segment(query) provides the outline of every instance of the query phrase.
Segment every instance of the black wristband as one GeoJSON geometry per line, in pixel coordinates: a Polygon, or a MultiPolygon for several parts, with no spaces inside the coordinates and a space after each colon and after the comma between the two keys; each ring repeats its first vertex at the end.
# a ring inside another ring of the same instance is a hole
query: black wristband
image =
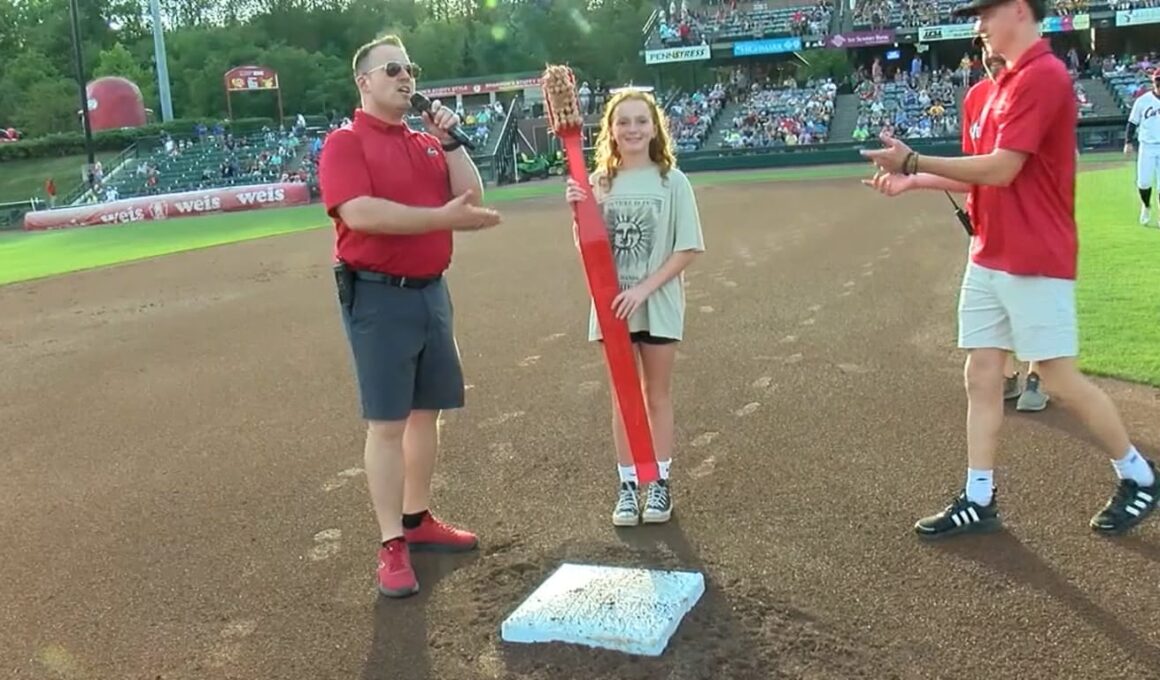
{"type": "Polygon", "coordinates": [[[445,152],[450,152],[454,151],[462,146],[461,142],[457,140],[453,140],[452,142],[448,143],[443,143],[442,147],[445,152]]]}

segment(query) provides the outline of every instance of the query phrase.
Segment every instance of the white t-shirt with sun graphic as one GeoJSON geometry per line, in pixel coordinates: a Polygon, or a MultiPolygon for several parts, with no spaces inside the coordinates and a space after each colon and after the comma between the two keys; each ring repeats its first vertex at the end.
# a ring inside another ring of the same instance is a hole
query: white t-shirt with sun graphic
{"type": "MultiPolygon", "coordinates": [[[[593,172],[589,178],[608,230],[621,291],[636,285],[663,266],[674,252],[688,250],[704,252],[704,243],[698,208],[691,183],[679,169],[672,168],[663,179],[658,167],[651,165],[643,168],[618,171],[607,194],[600,183],[601,171],[593,172]]],[[[629,332],[646,331],[656,336],[683,340],[685,305],[683,273],[671,279],[655,291],[629,320],[629,332]]],[[[593,304],[589,321],[589,341],[600,340],[601,334],[593,304]]]]}

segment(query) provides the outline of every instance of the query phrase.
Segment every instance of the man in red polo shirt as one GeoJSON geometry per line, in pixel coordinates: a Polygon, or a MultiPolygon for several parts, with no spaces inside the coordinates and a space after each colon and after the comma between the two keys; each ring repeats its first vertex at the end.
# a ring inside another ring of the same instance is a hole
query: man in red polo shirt
{"type": "Polygon", "coordinates": [[[462,551],[476,548],[477,536],[441,522],[429,512],[430,490],[437,448],[439,412],[464,406],[464,382],[453,330],[451,301],[443,275],[451,260],[453,231],[482,229],[499,223],[499,213],[479,206],[483,185],[472,159],[447,131],[460,122],[454,112],[435,101],[424,119],[427,132],[414,131],[405,123],[420,67],[411,62],[400,39],[391,35],[358,48],[351,65],[362,102],[351,123],[328,134],[318,163],[321,194],[336,231],[335,273],[343,322],[350,345],[364,419],[369,423],[363,461],[382,541],[377,572],[380,593],[399,598],[419,591],[410,559],[410,550],[462,551]]]}
{"type": "Polygon", "coordinates": [[[970,194],[970,217],[975,233],[959,301],[959,346],[969,351],[966,363],[968,470],[965,488],[942,512],[918,520],[914,530],[924,538],[998,529],[1000,520],[994,495],[993,472],[1003,411],[1003,369],[1007,352],[1014,351],[1021,360],[1037,362],[1044,382],[1059,403],[1085,425],[1111,460],[1120,482],[1114,494],[1089,523],[1099,533],[1118,534],[1131,529],[1151,513],[1160,501],[1160,482],[1154,465],[1132,445],[1115,405],[1107,395],[1082,375],[1076,364],[1078,337],[1074,292],[1078,247],[1074,211],[1077,111],[1071,79],[1065,64],[1051,53],[1048,41],[1039,37],[1039,23],[1047,13],[1042,0],[974,0],[954,11],[958,16],[978,16],[976,29],[990,50],[1005,57],[1007,68],[1000,73],[979,117],[972,155],[954,158],[920,156],[898,140],[884,137],[885,149],[861,152],[878,166],[880,175],[925,176],[924,185],[970,194]]]}

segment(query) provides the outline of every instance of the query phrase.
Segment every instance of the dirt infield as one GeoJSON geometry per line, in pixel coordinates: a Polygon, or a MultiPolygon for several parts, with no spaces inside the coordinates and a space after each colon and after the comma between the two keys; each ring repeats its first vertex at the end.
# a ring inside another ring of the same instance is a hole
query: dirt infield
{"type": "MultiPolygon", "coordinates": [[[[204,679],[487,679],[1046,678],[1160,678],[1159,523],[1117,541],[1092,536],[1085,523],[1112,490],[1112,467],[1091,445],[1067,435],[1059,409],[1007,420],[997,483],[1008,531],[929,546],[910,533],[915,518],[940,508],[963,481],[965,405],[953,314],[966,244],[941,194],[890,202],[844,181],[698,187],[709,252],[690,271],[689,331],[678,361],[675,389],[679,447],[674,468],[676,516],[668,526],[618,530],[609,524],[615,484],[603,363],[585,340],[587,298],[562,203],[543,199],[505,207],[507,223],[495,231],[460,238],[452,282],[459,339],[471,388],[467,410],[445,415],[436,511],[481,532],[483,548],[473,557],[416,557],[423,593],[407,601],[377,601],[373,587],[376,532],[361,470],[362,427],[329,277],[330,234],[322,231],[251,242],[0,289],[0,423],[0,530],[5,576],[0,598],[0,676],[13,678],[204,679]],[[500,621],[563,560],[700,569],[709,590],[660,658],[648,659],[554,645],[510,646],[499,640],[500,621]]],[[[1159,448],[1158,391],[1102,381],[1120,406],[1142,450],[1159,448]]]]}

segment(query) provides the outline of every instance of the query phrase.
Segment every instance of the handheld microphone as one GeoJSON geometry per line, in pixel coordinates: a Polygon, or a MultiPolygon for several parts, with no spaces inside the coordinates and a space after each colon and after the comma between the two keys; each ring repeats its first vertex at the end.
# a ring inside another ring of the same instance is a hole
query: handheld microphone
{"type": "MultiPolygon", "coordinates": [[[[413,110],[420,114],[426,114],[430,115],[431,106],[431,102],[428,97],[416,91],[411,97],[411,105],[413,110]]],[[[475,145],[464,131],[457,125],[447,131],[456,141],[471,150],[475,150],[475,145]]]]}

